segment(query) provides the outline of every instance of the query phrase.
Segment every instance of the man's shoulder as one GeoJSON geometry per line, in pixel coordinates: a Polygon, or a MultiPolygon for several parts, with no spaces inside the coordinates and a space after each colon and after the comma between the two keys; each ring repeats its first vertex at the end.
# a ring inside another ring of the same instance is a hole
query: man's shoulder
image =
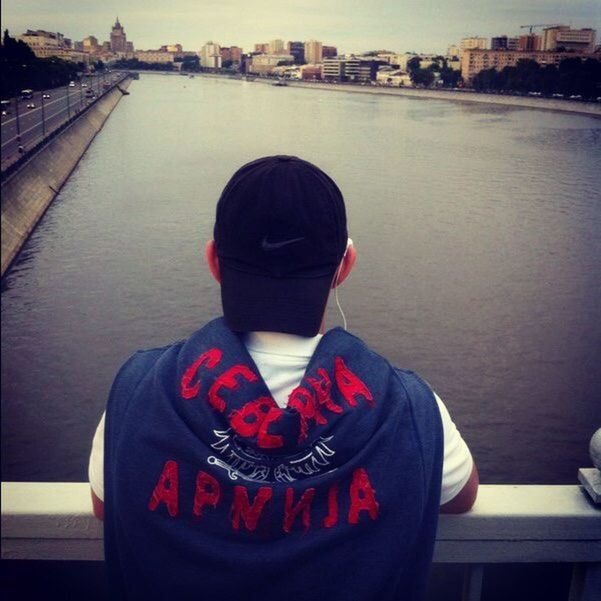
{"type": "Polygon", "coordinates": [[[129,357],[123,364],[117,374],[117,379],[124,373],[137,373],[152,368],[162,357],[169,356],[177,357],[181,350],[191,346],[200,340],[215,334],[219,329],[223,327],[222,318],[218,318],[209,322],[191,334],[186,338],[176,340],[165,345],[143,349],[139,349],[132,353],[129,357]]]}
{"type": "Polygon", "coordinates": [[[390,372],[407,390],[407,392],[415,392],[419,391],[425,393],[433,402],[435,399],[434,394],[430,386],[425,379],[421,377],[418,373],[408,368],[395,366],[384,356],[372,348],[358,336],[340,328],[336,328],[330,331],[334,333],[339,339],[344,340],[353,345],[355,352],[359,352],[390,372]]]}

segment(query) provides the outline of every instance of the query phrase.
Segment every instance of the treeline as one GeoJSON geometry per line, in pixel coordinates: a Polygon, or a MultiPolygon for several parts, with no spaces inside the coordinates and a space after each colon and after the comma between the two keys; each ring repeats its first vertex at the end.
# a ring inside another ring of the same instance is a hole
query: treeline
{"type": "Polygon", "coordinates": [[[77,77],[77,73],[83,70],[83,65],[64,60],[56,57],[46,58],[37,58],[28,45],[9,36],[8,30],[4,30],[3,43],[0,49],[0,94],[3,98],[7,99],[18,95],[22,89],[27,89],[39,90],[67,85],[69,81],[77,77]]]}
{"type": "Polygon", "coordinates": [[[452,88],[457,87],[462,78],[460,72],[449,67],[447,59],[441,56],[435,57],[430,65],[426,68],[421,68],[421,57],[417,56],[409,60],[407,64],[407,68],[412,82],[415,86],[429,87],[435,83],[443,87],[447,87],[452,88]]]}
{"type": "Polygon", "coordinates": [[[111,68],[118,69],[149,70],[160,71],[173,71],[174,67],[173,63],[151,63],[140,60],[136,58],[130,59],[118,59],[111,68]]]}
{"type": "Polygon", "coordinates": [[[601,96],[601,61],[594,59],[584,59],[575,57],[564,59],[558,66],[552,65],[541,66],[535,60],[520,59],[515,67],[506,67],[499,71],[493,68],[480,71],[472,80],[472,88],[482,91],[513,91],[525,93],[533,92],[548,96],[555,94],[562,94],[566,96],[578,95],[585,99],[593,99],[601,96]]]}

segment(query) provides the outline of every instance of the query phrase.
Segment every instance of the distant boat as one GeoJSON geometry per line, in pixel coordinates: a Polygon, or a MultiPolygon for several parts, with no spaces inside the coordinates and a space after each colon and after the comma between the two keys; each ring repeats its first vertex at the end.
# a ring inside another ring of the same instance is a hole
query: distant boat
{"type": "Polygon", "coordinates": [[[289,85],[287,83],[285,80],[281,79],[279,79],[279,80],[272,84],[272,85],[280,87],[284,87],[289,85]]]}
{"type": "Polygon", "coordinates": [[[191,74],[190,73],[189,78],[194,78],[194,76],[195,75],[191,74]]]}
{"type": "Polygon", "coordinates": [[[246,75],[245,78],[246,81],[254,81],[256,78],[256,76],[254,76],[246,75]]]}

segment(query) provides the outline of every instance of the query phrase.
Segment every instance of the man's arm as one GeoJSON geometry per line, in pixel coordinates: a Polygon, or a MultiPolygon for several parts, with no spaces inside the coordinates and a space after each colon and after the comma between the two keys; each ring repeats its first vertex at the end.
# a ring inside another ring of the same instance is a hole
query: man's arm
{"type": "Polygon", "coordinates": [[[434,392],[435,398],[437,402],[443,427],[444,443],[444,451],[441,490],[441,500],[440,513],[462,513],[470,510],[476,499],[479,482],[479,474],[468,447],[455,425],[446,407],[438,395],[434,392]]]}
{"type": "Polygon", "coordinates": [[[93,441],[88,470],[89,480],[91,487],[91,492],[93,512],[98,519],[103,520],[104,514],[104,505],[103,501],[104,491],[104,480],[103,476],[104,468],[104,431],[105,415],[104,412],[96,430],[93,441]]]}
{"type": "Polygon", "coordinates": [[[93,512],[94,516],[100,520],[103,520],[104,516],[104,504],[102,500],[98,497],[91,487],[91,492],[93,512]]]}
{"type": "Polygon", "coordinates": [[[457,514],[469,511],[473,506],[476,499],[479,483],[479,474],[475,463],[474,462],[469,479],[458,494],[449,501],[440,506],[440,512],[442,513],[457,514]]]}

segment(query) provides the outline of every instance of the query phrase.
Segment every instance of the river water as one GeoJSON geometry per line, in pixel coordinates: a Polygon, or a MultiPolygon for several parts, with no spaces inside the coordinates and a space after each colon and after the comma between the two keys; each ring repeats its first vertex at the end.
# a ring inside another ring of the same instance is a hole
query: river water
{"type": "MultiPolygon", "coordinates": [[[[318,164],[337,181],[346,199],[350,232],[358,251],[358,264],[339,295],[351,329],[394,363],[421,372],[445,401],[475,456],[484,482],[573,483],[579,466],[589,465],[587,445],[601,418],[601,121],[590,117],[526,109],[276,87],[247,82],[144,74],[132,85],[33,234],[2,285],[2,480],[85,480],[90,443],[115,371],[134,349],[161,345],[185,336],[221,312],[218,290],[203,262],[203,245],[211,235],[216,200],[232,172],[246,161],[270,153],[296,154],[318,164]]],[[[328,326],[341,324],[336,310],[328,309],[328,326]]]]}

